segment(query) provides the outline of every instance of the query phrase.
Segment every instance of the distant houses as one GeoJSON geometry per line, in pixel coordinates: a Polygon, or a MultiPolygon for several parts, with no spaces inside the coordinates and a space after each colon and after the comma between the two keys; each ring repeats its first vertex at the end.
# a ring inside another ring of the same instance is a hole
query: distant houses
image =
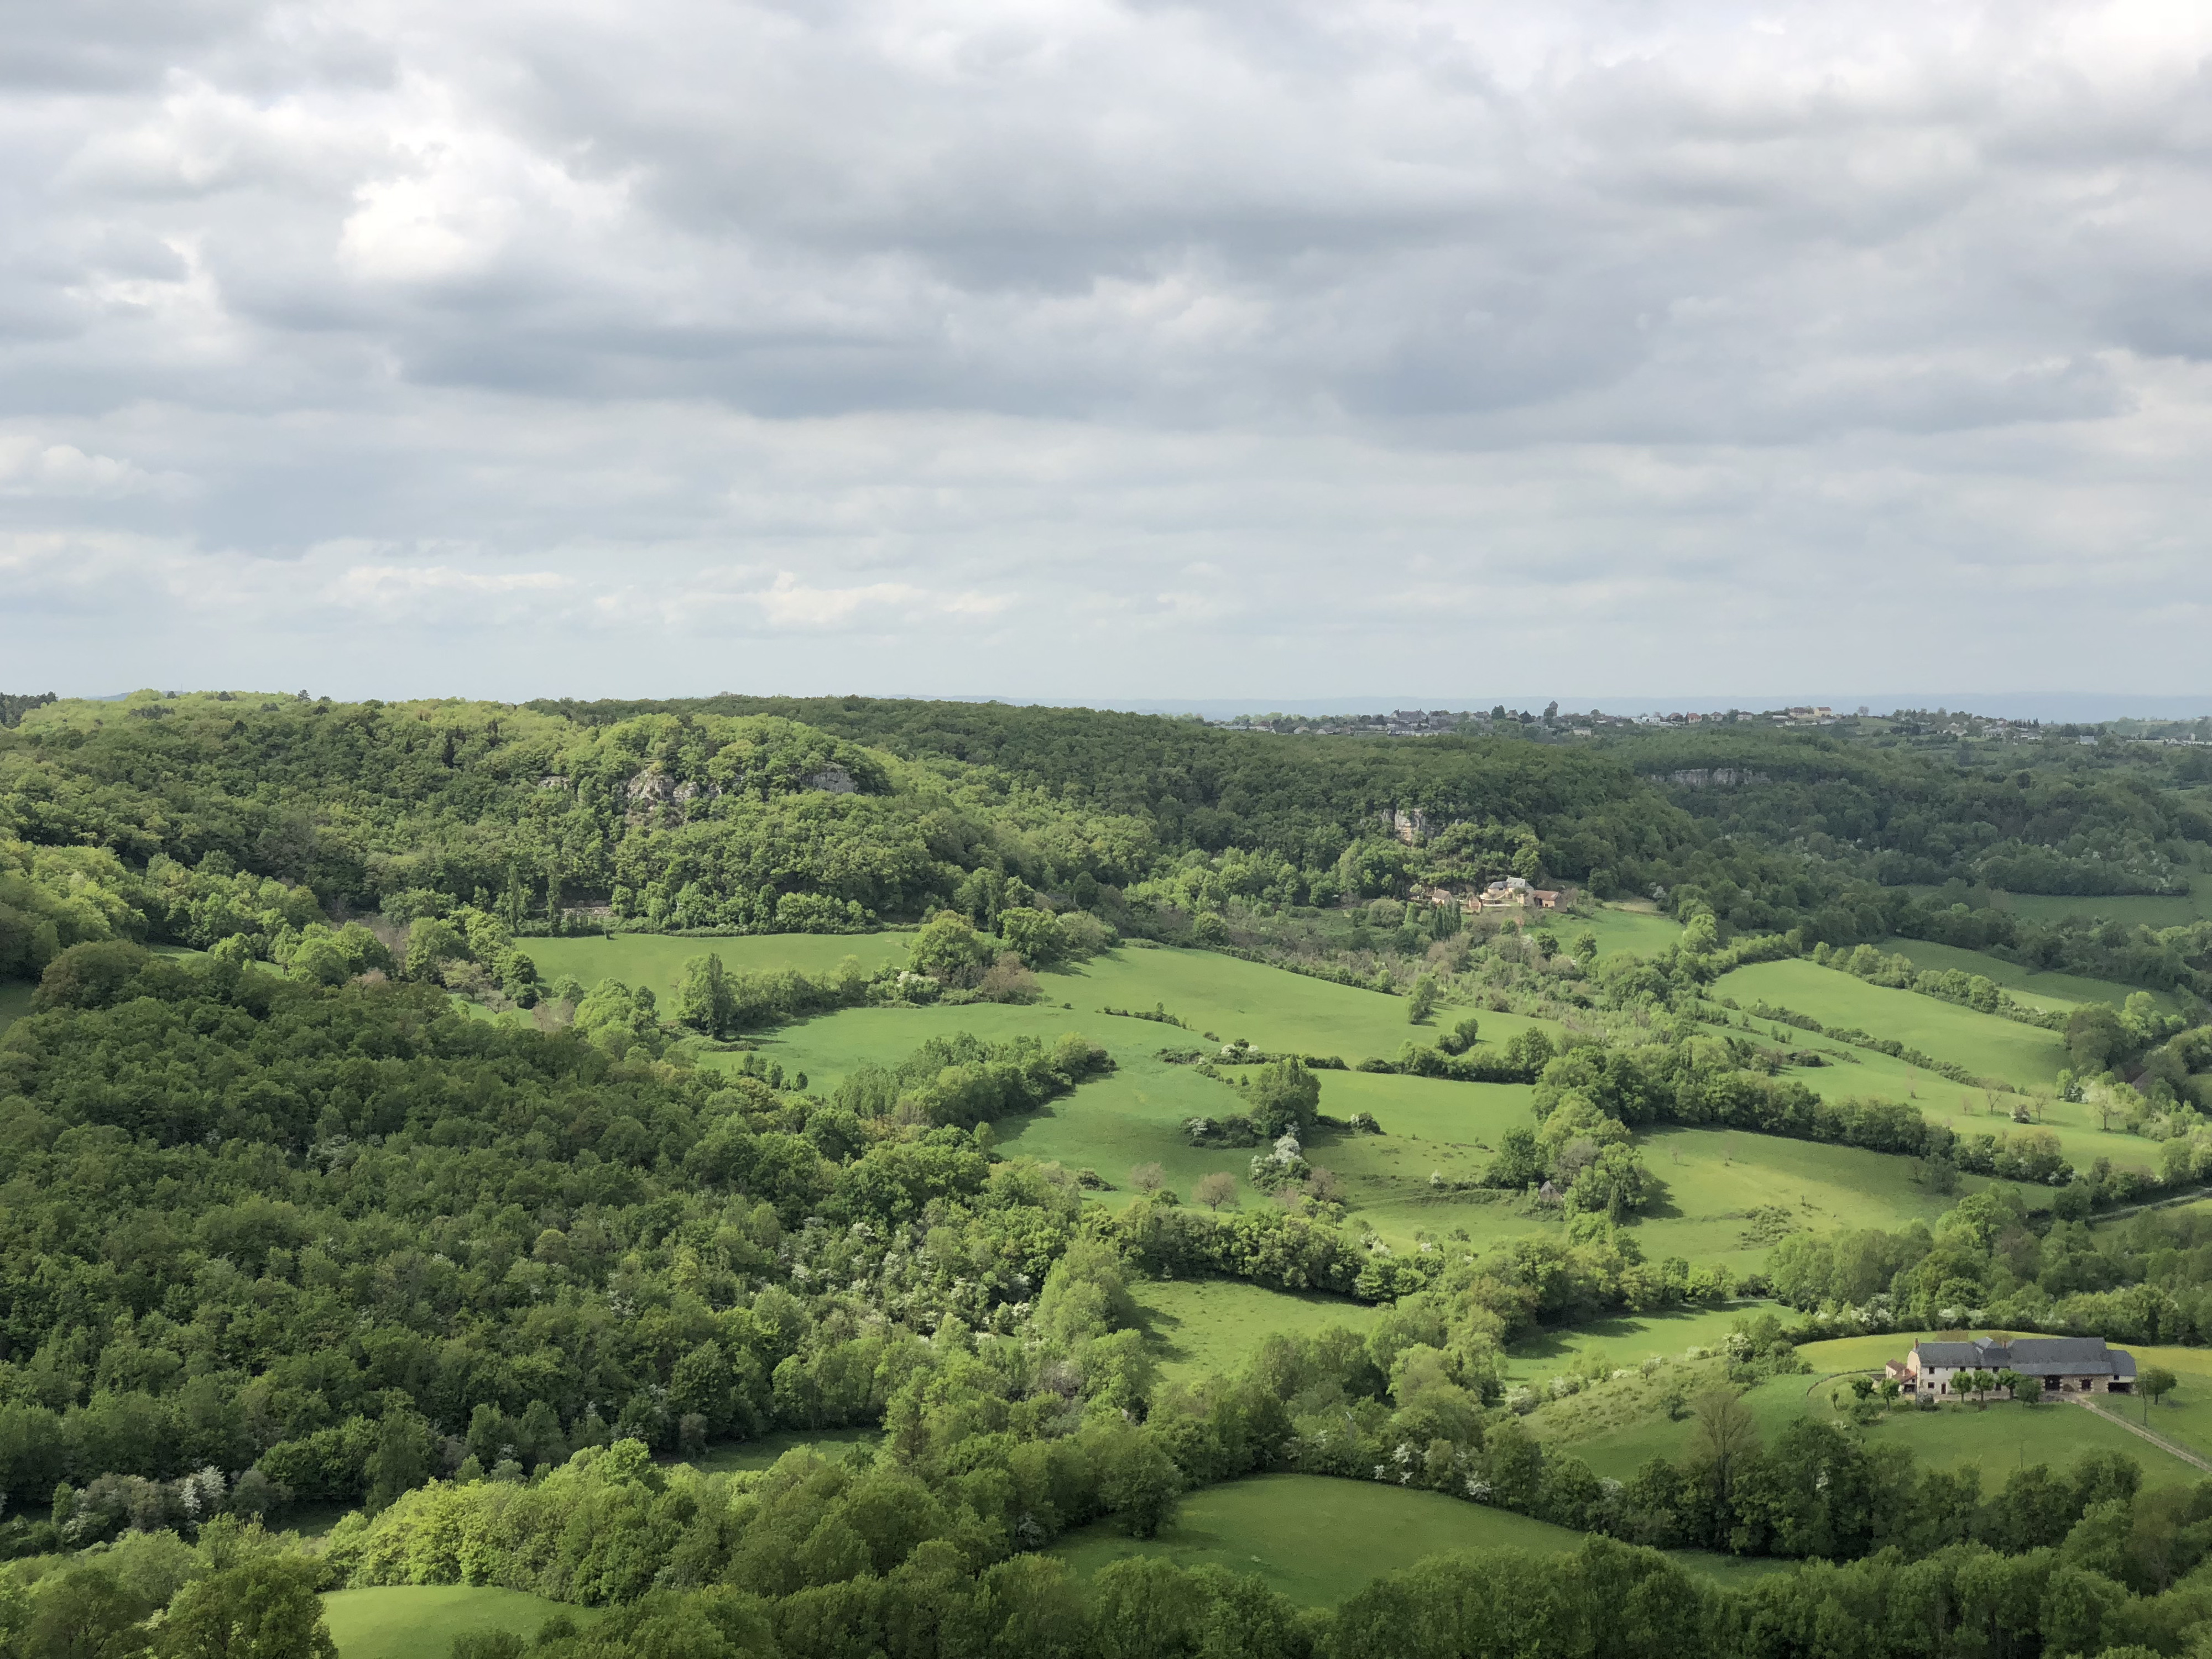
{"type": "Polygon", "coordinates": [[[2132,1354],[2110,1346],[2103,1338],[2016,1338],[2007,1341],[1984,1337],[1970,1341],[1917,1341],[1904,1360],[1890,1362],[1886,1371],[1910,1395],[1938,1401],[1970,1392],[1960,1382],[1961,1375],[2010,1373],[2039,1380],[2049,1394],[2131,1393],[2137,1369],[2132,1354]]]}

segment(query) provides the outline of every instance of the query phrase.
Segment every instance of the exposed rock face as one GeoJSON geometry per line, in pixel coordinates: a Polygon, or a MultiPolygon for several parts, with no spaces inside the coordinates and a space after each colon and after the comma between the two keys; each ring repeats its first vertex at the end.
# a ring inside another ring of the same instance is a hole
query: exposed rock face
{"type": "Polygon", "coordinates": [[[842,766],[832,764],[801,777],[799,781],[802,787],[838,794],[857,793],[858,786],[849,772],[842,766]]]}
{"type": "Polygon", "coordinates": [[[1414,844],[1426,837],[1431,827],[1425,811],[1419,808],[1389,810],[1378,814],[1379,820],[1397,839],[1407,844],[1414,844]]]}

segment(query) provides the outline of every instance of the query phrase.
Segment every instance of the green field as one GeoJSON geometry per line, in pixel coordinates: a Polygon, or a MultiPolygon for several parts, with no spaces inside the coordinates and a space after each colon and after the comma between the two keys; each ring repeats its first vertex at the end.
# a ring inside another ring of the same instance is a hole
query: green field
{"type": "Polygon", "coordinates": [[[1652,909],[1639,909],[1609,904],[1601,906],[1595,919],[1565,916],[1532,920],[1530,926],[1539,928],[1547,927],[1569,945],[1583,931],[1595,934],[1601,957],[1624,951],[1653,955],[1680,941],[1681,925],[1652,909]]]}
{"type": "MultiPolygon", "coordinates": [[[[1139,1555],[1163,1556],[1184,1567],[1211,1565],[1262,1577],[1272,1588],[1297,1601],[1322,1606],[1343,1601],[1379,1576],[1431,1555],[1468,1548],[1509,1547],[1543,1554],[1564,1554],[1581,1547],[1583,1534],[1504,1510],[1389,1485],[1291,1474],[1255,1476],[1202,1490],[1186,1498],[1176,1522],[1152,1540],[1135,1540],[1102,1523],[1070,1534],[1052,1550],[1085,1576],[1114,1561],[1139,1555]]],[[[1676,1558],[1729,1582],[1775,1569],[1770,1563],[1739,1563],[1693,1552],[1679,1552],[1676,1558]]]]}
{"type": "Polygon", "coordinates": [[[2154,1432],[2204,1458],[2212,1459],[2212,1349],[2130,1344],[2126,1346],[2141,1367],[2160,1365],[2172,1371],[2179,1381],[2174,1389],[2155,1403],[2141,1397],[2111,1399],[2110,1409],[2130,1420],[2145,1424],[2154,1432]]]}
{"type": "MultiPolygon", "coordinates": [[[[1888,1412],[1863,1431],[1870,1444],[1903,1444],[1924,1463],[1946,1468],[1970,1462],[1980,1465],[1985,1485],[1992,1489],[2021,1463],[2041,1462],[2063,1469],[2085,1450],[2117,1450],[2141,1463],[2148,1486],[2195,1482],[2202,1473],[2079,1406],[2052,1401],[2033,1407],[1995,1400],[1985,1407],[1947,1405],[1932,1413],[1907,1409],[1888,1412]]],[[[1831,1372],[1871,1370],[1905,1353],[1914,1339],[1907,1334],[1808,1345],[1800,1351],[1814,1367],[1814,1375],[1775,1377],[1743,1396],[1768,1442],[1790,1420],[1808,1413],[1832,1419],[1831,1372]]],[[[1601,1476],[1627,1480],[1651,1456],[1680,1459],[1691,1449],[1696,1425],[1689,1418],[1674,1421],[1656,1412],[1626,1427],[1571,1443],[1568,1447],[1601,1476]]]]}
{"type": "Polygon", "coordinates": [[[692,1467],[708,1474],[767,1470],[790,1450],[810,1449],[831,1461],[841,1457],[853,1445],[878,1442],[880,1431],[871,1428],[776,1431],[755,1440],[710,1447],[703,1455],[695,1459],[665,1458],[663,1462],[689,1462],[692,1467]]]}
{"type": "MultiPolygon", "coordinates": [[[[1242,1037],[1263,1050],[1340,1056],[1351,1064],[1364,1057],[1393,1055],[1406,1040],[1440,1028],[1410,1026],[1403,998],[1348,987],[1208,951],[1124,947],[1070,970],[1039,975],[1048,998],[1071,1002],[1079,1012],[1106,1006],[1152,1010],[1157,1004],[1188,1022],[1190,1031],[1152,1024],[1159,1046],[1201,1043],[1206,1031],[1224,1042],[1242,1037]]],[[[1481,1013],[1482,1038],[1494,1043],[1542,1023],[1508,1013],[1481,1013]]],[[[1437,1016],[1439,1024],[1457,1017],[1447,1009],[1437,1016]]]]}
{"type": "MultiPolygon", "coordinates": [[[[2119,1006],[2139,988],[2119,982],[2055,972],[2039,972],[1984,952],[1892,936],[1877,946],[1886,953],[1904,955],[1923,970],[1960,970],[1987,977],[2027,1006],[2047,1010],[2066,1011],[2085,1003],[2103,1002],[2119,1006]]],[[[2150,993],[2161,1007],[2175,1006],[2171,993],[2150,993]]]]}
{"type": "MultiPolygon", "coordinates": [[[[1208,1046],[1203,1032],[1245,1039],[1264,1049],[1358,1057],[1394,1052],[1409,1034],[1404,1001],[1206,952],[1121,949],[1070,973],[1040,975],[1048,1000],[1039,1005],[846,1010],[763,1034],[757,1046],[825,1093],[860,1064],[895,1065],[931,1036],[965,1031],[990,1041],[1078,1031],[1109,1048],[1118,1070],[1035,1115],[1000,1123],[1001,1152],[1094,1170],[1113,1187],[1102,1201],[1127,1203],[1131,1168],[1158,1162],[1170,1186],[1187,1194],[1201,1176],[1221,1170],[1243,1181],[1250,1151],[1194,1149],[1181,1130],[1185,1121],[1238,1110],[1234,1087],[1158,1058],[1160,1052],[1208,1046]],[[1188,1020],[1194,1030],[1102,1012],[1103,1008],[1161,1006],[1188,1020]]],[[[1521,1085],[1461,1085],[1380,1074],[1322,1072],[1322,1113],[1340,1119],[1364,1110],[1384,1125],[1384,1135],[1349,1137],[1322,1130],[1308,1149],[1309,1158],[1344,1178],[1352,1200],[1392,1243],[1410,1243],[1416,1230],[1482,1227],[1489,1234],[1522,1230],[1492,1194],[1453,1194],[1451,1186],[1479,1176],[1504,1127],[1526,1121],[1529,1090],[1521,1085]]],[[[1484,1040],[1498,1041],[1537,1023],[1509,1015],[1483,1015],[1484,1040]]]]}
{"type": "Polygon", "coordinates": [[[1746,1004],[1761,999],[1835,1026],[1859,1029],[1964,1066],[1978,1075],[1996,1077],[2027,1087],[2048,1086],[2067,1060],[2059,1035],[1902,989],[1880,987],[1802,958],[1753,964],[1723,975],[1715,985],[1715,994],[1746,1004]]]}
{"type": "Polygon", "coordinates": [[[1736,1323],[1771,1310],[1788,1316],[1788,1310],[1771,1302],[1746,1299],[1708,1308],[1678,1310],[1645,1315],[1625,1315],[1532,1334],[1516,1341],[1506,1353],[1503,1376],[1507,1383],[1538,1383],[1565,1371],[1601,1362],[1614,1367],[1634,1367],[1650,1358],[1680,1358],[1692,1347],[1715,1351],[1736,1323]]]}
{"type": "Polygon", "coordinates": [[[817,975],[832,970],[847,957],[856,957],[870,969],[902,957],[911,933],[894,931],[856,935],[775,934],[719,937],[677,937],[642,934],[526,939],[517,942],[548,982],[572,975],[587,988],[606,977],[651,988],[665,1006],[678,990],[685,962],[714,953],[732,970],[790,968],[817,975]]]}
{"type": "Polygon", "coordinates": [[[1322,1295],[1279,1291],[1236,1280],[1147,1280],[1130,1286],[1141,1312],[1141,1325],[1167,1380],[1185,1382],[1243,1370],[1267,1337],[1277,1334],[1307,1335],[1334,1324],[1364,1332],[1374,1324],[1381,1310],[1377,1306],[1322,1295]]]}
{"type": "Polygon", "coordinates": [[[3,1031],[12,1023],[29,1012],[31,999],[36,988],[27,981],[0,981],[0,1031],[3,1031]]]}
{"type": "Polygon", "coordinates": [[[2160,928],[2185,925],[2212,918],[2212,878],[2199,874],[2192,879],[2191,892],[2185,896],[2094,896],[1998,894],[1994,900],[1997,908],[2043,921],[2054,921],[2072,915],[2160,928]]]}
{"type": "Polygon", "coordinates": [[[456,1634],[503,1630],[530,1638],[553,1615],[563,1613],[581,1626],[599,1616],[598,1610],[567,1605],[522,1592],[483,1586],[419,1585],[342,1589],[323,1597],[325,1620],[341,1659],[442,1659],[456,1634]]]}

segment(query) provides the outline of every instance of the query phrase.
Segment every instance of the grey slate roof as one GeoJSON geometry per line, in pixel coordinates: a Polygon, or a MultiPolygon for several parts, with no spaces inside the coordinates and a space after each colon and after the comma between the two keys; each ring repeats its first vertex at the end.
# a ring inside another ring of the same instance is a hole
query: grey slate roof
{"type": "Polygon", "coordinates": [[[2007,1343],[1984,1338],[1972,1342],[1919,1342],[1915,1345],[1923,1368],[2000,1370],[2009,1369],[2026,1376],[2071,1376],[2101,1375],[2131,1379],[2136,1374],[2135,1358],[2125,1351],[2110,1348],[2103,1338],[2021,1338],[2007,1343]]]}

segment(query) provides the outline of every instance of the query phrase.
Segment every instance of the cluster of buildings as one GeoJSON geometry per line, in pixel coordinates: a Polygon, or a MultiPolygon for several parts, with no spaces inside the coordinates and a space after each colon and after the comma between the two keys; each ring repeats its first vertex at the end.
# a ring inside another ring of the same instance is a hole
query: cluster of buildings
{"type": "Polygon", "coordinates": [[[1430,888],[1423,896],[1432,905],[1453,901],[1469,909],[1526,908],[1542,910],[1565,909],[1571,896],[1571,890],[1540,890],[1525,878],[1517,876],[1492,880],[1481,889],[1439,887],[1430,888]]]}

